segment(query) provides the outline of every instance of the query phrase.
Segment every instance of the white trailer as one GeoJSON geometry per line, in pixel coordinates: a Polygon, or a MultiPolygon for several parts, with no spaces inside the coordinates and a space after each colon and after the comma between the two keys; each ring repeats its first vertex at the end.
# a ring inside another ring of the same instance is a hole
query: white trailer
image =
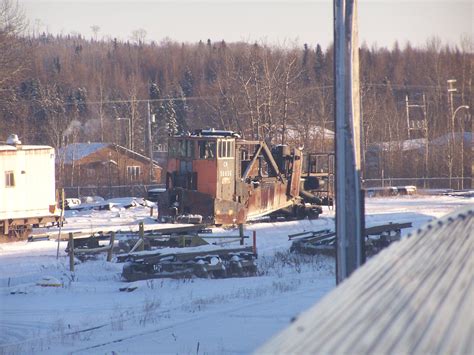
{"type": "Polygon", "coordinates": [[[26,238],[34,226],[42,226],[59,222],[60,214],[56,207],[55,180],[55,152],[53,148],[48,146],[21,145],[18,140],[12,144],[0,145],[0,237],[26,238]]]}

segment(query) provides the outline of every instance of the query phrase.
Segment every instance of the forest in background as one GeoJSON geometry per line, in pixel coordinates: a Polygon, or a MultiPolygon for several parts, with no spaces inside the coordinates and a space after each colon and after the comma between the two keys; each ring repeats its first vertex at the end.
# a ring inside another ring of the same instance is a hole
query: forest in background
{"type": "MultiPolygon", "coordinates": [[[[286,143],[289,130],[299,133],[299,143],[316,152],[332,150],[332,143],[323,135],[316,138],[311,134],[317,126],[333,130],[333,47],[322,49],[316,40],[301,47],[282,48],[261,43],[230,43],[205,40],[198,43],[178,43],[168,39],[158,43],[145,41],[139,36],[133,41],[87,39],[79,35],[54,36],[47,33],[25,36],[22,22],[5,21],[5,13],[0,10],[3,19],[0,28],[0,141],[4,141],[10,133],[16,133],[26,144],[46,144],[58,148],[73,142],[112,142],[131,147],[138,152],[146,152],[145,133],[149,102],[155,121],[152,125],[153,140],[155,144],[170,134],[201,128],[212,128],[239,131],[247,139],[263,139],[272,143],[286,143]],[[132,142],[127,142],[129,125],[131,129],[132,142]]],[[[465,112],[460,112],[453,126],[447,83],[448,79],[456,79],[456,91],[453,95],[453,106],[472,105],[472,38],[460,38],[460,45],[445,45],[435,37],[428,40],[422,49],[406,44],[402,48],[396,43],[390,48],[362,45],[360,49],[361,96],[364,147],[374,143],[408,140],[406,96],[411,103],[420,102],[425,95],[427,131],[430,142],[451,132],[471,131],[471,119],[465,112]]],[[[448,157],[431,157],[429,176],[460,175],[455,153],[451,150],[448,157]]],[[[403,176],[401,159],[391,158],[386,164],[403,176]]]]}

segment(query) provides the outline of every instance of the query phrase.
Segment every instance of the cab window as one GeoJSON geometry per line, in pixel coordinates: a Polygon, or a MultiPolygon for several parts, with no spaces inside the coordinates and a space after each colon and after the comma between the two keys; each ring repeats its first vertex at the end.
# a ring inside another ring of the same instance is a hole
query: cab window
{"type": "Polygon", "coordinates": [[[179,156],[179,144],[180,142],[176,140],[173,140],[169,142],[169,155],[175,157],[179,156]]]}
{"type": "Polygon", "coordinates": [[[214,159],[216,156],[216,142],[212,141],[199,141],[198,143],[199,157],[201,159],[214,159]]]}
{"type": "Polygon", "coordinates": [[[187,158],[193,158],[194,156],[194,142],[189,140],[179,139],[181,140],[176,140],[170,141],[169,146],[169,152],[170,156],[176,157],[187,158]]]}
{"type": "Polygon", "coordinates": [[[234,157],[235,143],[234,141],[229,140],[227,141],[219,141],[218,144],[218,157],[221,158],[230,158],[234,157]]]}

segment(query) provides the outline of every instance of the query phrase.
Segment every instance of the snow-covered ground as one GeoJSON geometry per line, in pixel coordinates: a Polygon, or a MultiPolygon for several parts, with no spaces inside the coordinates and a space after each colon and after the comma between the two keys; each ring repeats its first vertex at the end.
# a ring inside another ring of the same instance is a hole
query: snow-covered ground
{"type": "MultiPolygon", "coordinates": [[[[74,275],[69,272],[69,262],[65,252],[66,242],[61,242],[59,259],[56,259],[57,242],[53,241],[19,242],[0,245],[0,353],[43,353],[52,354],[75,353],[152,353],[195,354],[250,353],[276,333],[288,325],[292,318],[312,305],[335,286],[334,259],[321,256],[295,256],[288,253],[290,245],[288,234],[334,227],[334,212],[326,209],[318,220],[251,224],[246,227],[246,234],[257,231],[259,276],[253,277],[221,279],[202,279],[196,278],[183,280],[157,279],[126,284],[119,278],[123,264],[105,262],[105,257],[77,264],[74,275]],[[61,287],[42,287],[35,284],[45,276],[59,280],[61,287]],[[138,287],[132,292],[122,292],[118,290],[126,285],[138,287]]],[[[412,222],[414,229],[463,205],[474,203],[473,199],[443,196],[406,196],[390,198],[372,198],[366,200],[366,226],[390,222],[412,222]]],[[[141,221],[148,225],[156,223],[149,216],[149,208],[141,206],[129,209],[115,209],[111,211],[92,211],[68,212],[66,229],[93,230],[98,227],[120,225],[127,229],[141,221]]],[[[226,230],[215,228],[214,233],[236,234],[236,230],[226,230]]]]}

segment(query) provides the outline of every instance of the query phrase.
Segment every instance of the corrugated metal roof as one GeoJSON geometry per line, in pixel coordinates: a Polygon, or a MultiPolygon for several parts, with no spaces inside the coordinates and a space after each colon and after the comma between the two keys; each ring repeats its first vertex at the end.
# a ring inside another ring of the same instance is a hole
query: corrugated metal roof
{"type": "Polygon", "coordinates": [[[433,222],[418,230],[416,234],[393,245],[372,259],[311,309],[303,314],[289,327],[255,352],[259,354],[287,354],[383,354],[387,353],[400,354],[416,353],[421,354],[472,354],[474,349],[474,273],[474,205],[433,222]]]}

